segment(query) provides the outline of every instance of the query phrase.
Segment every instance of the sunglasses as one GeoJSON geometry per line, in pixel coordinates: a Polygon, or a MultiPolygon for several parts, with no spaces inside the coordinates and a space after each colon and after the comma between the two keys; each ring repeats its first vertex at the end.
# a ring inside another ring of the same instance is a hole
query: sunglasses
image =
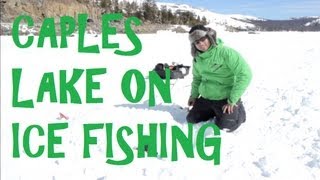
{"type": "Polygon", "coordinates": [[[199,42],[203,42],[208,38],[205,36],[195,41],[196,46],[197,45],[201,43],[199,42]]]}

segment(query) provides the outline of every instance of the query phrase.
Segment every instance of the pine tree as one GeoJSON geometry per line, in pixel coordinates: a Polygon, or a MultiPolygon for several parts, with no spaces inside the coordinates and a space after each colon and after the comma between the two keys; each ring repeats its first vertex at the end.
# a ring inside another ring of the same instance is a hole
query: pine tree
{"type": "Polygon", "coordinates": [[[177,24],[177,18],[178,20],[177,16],[174,15],[170,9],[168,11],[168,20],[170,24],[177,24]]]}
{"type": "Polygon", "coordinates": [[[113,7],[114,11],[113,12],[117,13],[121,13],[122,11],[119,7],[119,1],[117,0],[113,0],[113,7]]]}
{"type": "Polygon", "coordinates": [[[106,1],[108,0],[101,0],[100,3],[100,7],[105,8],[106,8],[107,4],[106,6],[107,2],[106,1]]]}
{"type": "Polygon", "coordinates": [[[143,15],[142,8],[142,7],[138,5],[136,1],[134,1],[130,4],[130,8],[132,11],[132,16],[134,16],[138,18],[143,21],[145,20],[143,15]]]}
{"type": "Polygon", "coordinates": [[[127,2],[125,1],[120,1],[118,6],[122,13],[125,14],[126,12],[125,11],[125,7],[127,2]]]}
{"type": "Polygon", "coordinates": [[[201,20],[201,24],[206,25],[208,24],[207,20],[205,16],[203,16],[201,20]]]}
{"type": "Polygon", "coordinates": [[[132,4],[129,2],[125,2],[125,3],[124,7],[125,5],[124,9],[126,13],[125,15],[128,17],[133,15],[133,13],[132,4]]]}
{"type": "Polygon", "coordinates": [[[104,13],[111,13],[112,11],[112,4],[111,0],[101,0],[100,5],[104,10],[104,13]]]}
{"type": "Polygon", "coordinates": [[[154,21],[155,21],[157,16],[156,15],[158,10],[156,4],[154,0],[148,0],[144,1],[142,9],[144,18],[145,20],[154,21]]]}
{"type": "Polygon", "coordinates": [[[161,23],[163,24],[167,24],[169,21],[168,14],[169,16],[168,11],[166,7],[162,7],[161,10],[161,23]]]}
{"type": "Polygon", "coordinates": [[[131,6],[132,12],[134,13],[140,11],[141,11],[141,7],[138,5],[136,1],[133,1],[130,6],[131,6]]]}

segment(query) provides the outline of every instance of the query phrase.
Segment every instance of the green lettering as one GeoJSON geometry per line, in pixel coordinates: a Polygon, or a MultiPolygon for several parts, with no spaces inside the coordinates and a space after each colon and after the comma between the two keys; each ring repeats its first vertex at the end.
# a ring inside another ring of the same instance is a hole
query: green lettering
{"type": "Polygon", "coordinates": [[[131,148],[124,139],[122,133],[123,131],[127,131],[126,132],[128,136],[132,134],[133,132],[129,127],[125,126],[120,128],[119,129],[117,133],[117,137],[118,143],[123,152],[126,154],[126,158],[122,160],[118,161],[109,159],[106,161],[106,163],[114,165],[124,165],[128,164],[132,162],[134,157],[133,150],[131,148]]]}
{"type": "Polygon", "coordinates": [[[161,148],[160,157],[167,157],[167,144],[166,140],[167,134],[167,124],[165,123],[161,123],[160,126],[160,132],[161,144],[161,148]]]}
{"type": "Polygon", "coordinates": [[[19,123],[14,123],[12,124],[13,140],[13,156],[14,158],[18,158],[20,157],[19,138],[19,123]]]}
{"type": "Polygon", "coordinates": [[[176,126],[172,126],[172,161],[176,161],[178,160],[177,151],[177,141],[179,142],[183,149],[187,157],[192,158],[194,157],[193,147],[192,143],[193,139],[193,128],[192,124],[189,123],[188,126],[188,136],[187,138],[181,129],[180,129],[176,126]]]}
{"type": "Polygon", "coordinates": [[[107,151],[106,152],[106,156],[107,158],[112,157],[113,157],[113,153],[112,140],[113,139],[112,136],[112,132],[113,124],[111,123],[106,123],[106,147],[107,151]]]}
{"type": "Polygon", "coordinates": [[[205,138],[205,132],[207,128],[212,128],[214,133],[214,136],[216,136],[220,135],[220,131],[218,127],[213,123],[209,123],[205,124],[199,129],[197,137],[197,150],[200,157],[204,160],[214,160],[214,165],[219,165],[220,163],[220,156],[221,138],[219,137],[215,137],[205,138]],[[206,155],[205,150],[204,152],[204,147],[213,147],[213,151],[211,155],[206,155]]]}
{"type": "Polygon", "coordinates": [[[130,102],[135,103],[139,102],[142,98],[144,94],[146,88],[144,78],[141,72],[137,70],[133,69],[126,72],[122,80],[121,86],[122,92],[126,99],[130,102]],[[137,91],[135,97],[135,99],[132,95],[131,90],[131,81],[134,74],[136,81],[137,91]]]}
{"type": "Polygon", "coordinates": [[[106,72],[106,68],[100,68],[98,69],[87,69],[86,72],[86,102],[89,103],[103,103],[103,98],[93,98],[93,89],[100,89],[100,83],[98,82],[94,82],[93,80],[93,76],[96,75],[105,74],[106,72]]]}
{"type": "Polygon", "coordinates": [[[157,157],[157,124],[149,124],[149,129],[150,135],[143,135],[143,126],[142,124],[138,124],[138,158],[146,157],[145,156],[145,149],[147,146],[147,151],[148,157],[157,157]]]}
{"type": "Polygon", "coordinates": [[[50,102],[57,102],[57,97],[55,88],[54,75],[52,72],[50,73],[45,73],[42,78],[40,86],[38,91],[37,102],[43,102],[44,94],[46,92],[48,92],[50,95],[50,102]]]}
{"type": "Polygon", "coordinates": [[[132,56],[140,53],[142,49],[142,44],[140,40],[133,30],[132,30],[131,26],[131,22],[132,22],[136,25],[140,25],[142,24],[141,20],[136,17],[129,17],[125,22],[125,28],[126,34],[129,39],[134,46],[134,47],[135,48],[130,51],[125,51],[117,50],[116,49],[115,54],[126,56],[132,56]]]}
{"type": "Polygon", "coordinates": [[[12,69],[12,75],[13,87],[12,106],[15,107],[32,108],[34,108],[33,102],[32,100],[20,101],[19,103],[18,99],[19,89],[21,75],[22,69],[20,68],[18,69],[12,69]]]}
{"type": "Polygon", "coordinates": [[[55,27],[55,25],[54,18],[45,18],[41,27],[39,34],[38,44],[37,47],[43,47],[44,45],[44,39],[48,37],[50,38],[51,47],[53,48],[57,48],[58,47],[57,42],[55,27]]]}
{"type": "Polygon", "coordinates": [[[84,131],[84,149],[83,158],[90,158],[90,152],[89,145],[92,144],[97,144],[97,138],[95,137],[91,137],[90,135],[90,131],[92,130],[99,129],[103,129],[104,125],[105,124],[85,124],[83,125],[84,131]]]}
{"type": "Polygon", "coordinates": [[[96,45],[85,47],[84,46],[85,30],[86,30],[87,22],[88,15],[86,14],[79,14],[78,17],[79,34],[78,38],[78,52],[91,53],[99,53],[99,47],[100,46],[96,45]]]}
{"type": "Polygon", "coordinates": [[[75,30],[76,24],[76,23],[73,17],[69,16],[64,16],[60,18],[60,22],[61,36],[60,48],[66,48],[68,47],[67,42],[67,36],[71,35],[75,30]]]}
{"type": "Polygon", "coordinates": [[[42,145],[38,146],[38,149],[36,153],[32,153],[31,151],[30,144],[30,134],[32,129],[36,129],[38,131],[38,135],[41,136],[45,135],[44,134],[44,131],[42,127],[38,125],[31,125],[25,130],[23,138],[23,146],[26,154],[30,157],[34,158],[39,157],[43,154],[44,150],[44,145],[42,145]]]}
{"type": "Polygon", "coordinates": [[[19,16],[14,20],[12,30],[12,37],[14,42],[17,47],[22,48],[27,48],[31,46],[33,42],[34,38],[33,36],[28,36],[27,41],[25,44],[21,44],[19,37],[19,32],[20,28],[19,28],[21,20],[26,20],[28,25],[28,27],[32,27],[34,25],[34,21],[33,20],[30,16],[26,16],[22,15],[23,16],[19,16]]]}
{"type": "Polygon", "coordinates": [[[166,74],[166,78],[165,82],[163,81],[155,71],[150,71],[149,74],[149,87],[150,85],[149,94],[149,106],[153,107],[154,105],[155,107],[155,92],[154,87],[156,86],[162,98],[165,103],[171,103],[172,101],[171,102],[170,84],[170,70],[168,69],[165,70],[166,74]]]}
{"type": "Polygon", "coordinates": [[[61,152],[57,153],[54,151],[54,145],[57,144],[62,144],[62,138],[58,136],[55,136],[55,130],[59,130],[68,128],[68,123],[56,123],[54,124],[49,124],[48,127],[48,157],[51,158],[63,158],[65,157],[65,153],[61,152]]]}
{"type": "Polygon", "coordinates": [[[74,85],[79,79],[81,76],[84,70],[80,69],[74,69],[73,72],[72,76],[69,82],[67,82],[66,74],[66,70],[60,70],[60,103],[67,103],[67,92],[69,92],[71,99],[71,103],[80,104],[81,104],[81,99],[74,85]]]}
{"type": "Polygon", "coordinates": [[[120,20],[124,17],[123,16],[121,13],[116,13],[114,14],[104,14],[102,17],[102,48],[119,48],[119,43],[109,43],[109,35],[116,35],[117,32],[115,27],[110,27],[109,21],[120,20]]]}

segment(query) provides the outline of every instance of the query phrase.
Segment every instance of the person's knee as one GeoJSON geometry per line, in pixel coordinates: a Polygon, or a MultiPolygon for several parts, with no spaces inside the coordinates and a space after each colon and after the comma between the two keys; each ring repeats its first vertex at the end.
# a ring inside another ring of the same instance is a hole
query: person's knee
{"type": "Polygon", "coordinates": [[[239,105],[239,121],[240,119],[241,123],[244,123],[246,120],[246,114],[245,109],[242,103],[239,105]]]}
{"type": "Polygon", "coordinates": [[[243,108],[243,106],[239,106],[235,109],[234,113],[230,114],[224,114],[221,118],[217,123],[217,126],[221,129],[228,129],[228,132],[231,132],[239,128],[241,124],[245,121],[245,112],[243,108]]]}
{"type": "Polygon", "coordinates": [[[189,113],[186,118],[187,122],[190,123],[194,124],[197,123],[197,120],[194,114],[193,113],[189,113]]]}
{"type": "Polygon", "coordinates": [[[227,132],[231,132],[237,129],[241,124],[242,123],[238,120],[240,119],[229,119],[225,118],[223,119],[219,121],[218,120],[216,124],[221,130],[223,129],[227,129],[227,132]]]}

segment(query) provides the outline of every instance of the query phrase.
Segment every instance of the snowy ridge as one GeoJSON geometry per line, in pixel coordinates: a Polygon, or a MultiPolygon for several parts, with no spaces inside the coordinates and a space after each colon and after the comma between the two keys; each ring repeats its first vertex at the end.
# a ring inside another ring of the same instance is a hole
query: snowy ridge
{"type": "MultiPolygon", "coordinates": [[[[201,17],[206,17],[209,26],[220,31],[225,30],[230,31],[247,30],[251,31],[252,30],[273,31],[274,29],[278,31],[312,31],[316,30],[319,31],[318,27],[313,25],[320,24],[319,20],[319,16],[313,16],[292,18],[289,20],[283,20],[283,22],[280,20],[269,20],[252,16],[237,14],[221,14],[213,12],[203,8],[192,7],[192,6],[186,4],[182,4],[159,2],[155,2],[159,9],[165,7],[173,12],[186,11],[193,12],[197,16],[201,17]],[[299,21],[304,18],[309,18],[310,23],[305,21],[300,24],[299,21]],[[313,20],[314,18],[318,18],[317,20],[313,20]],[[305,28],[298,28],[302,26],[305,28]],[[291,20],[293,22],[287,22],[291,20]]],[[[145,1],[141,0],[131,0],[129,1],[135,1],[140,5],[145,1]]]]}
{"type": "Polygon", "coordinates": [[[305,26],[311,26],[319,24],[320,26],[320,17],[318,17],[318,19],[312,21],[305,24],[305,26]]]}
{"type": "Polygon", "coordinates": [[[119,0],[119,2],[123,1],[127,1],[131,3],[131,2],[135,2],[139,5],[140,5],[146,0],[119,0]]]}
{"type": "Polygon", "coordinates": [[[252,23],[242,22],[251,19],[259,19],[252,16],[232,15],[225,15],[212,12],[208,10],[204,9],[195,8],[185,4],[181,4],[167,3],[157,2],[157,6],[160,8],[164,6],[171,10],[172,12],[181,11],[188,11],[192,12],[201,17],[205,16],[210,25],[210,26],[219,27],[231,26],[237,28],[246,29],[255,27],[252,23]],[[242,21],[234,19],[235,18],[240,19],[244,21],[242,21]]]}
{"type": "Polygon", "coordinates": [[[237,14],[230,14],[227,16],[231,16],[229,17],[241,20],[254,20],[265,21],[265,19],[256,17],[254,16],[245,15],[237,14]]]}

